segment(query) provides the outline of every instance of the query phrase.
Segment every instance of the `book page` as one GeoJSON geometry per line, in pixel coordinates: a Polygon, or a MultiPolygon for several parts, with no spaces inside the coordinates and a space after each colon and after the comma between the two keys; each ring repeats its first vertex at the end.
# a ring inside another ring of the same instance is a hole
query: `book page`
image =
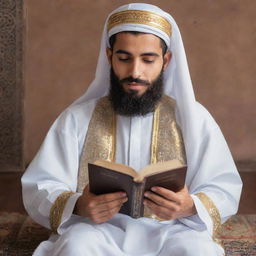
{"type": "Polygon", "coordinates": [[[132,168],[126,165],[118,163],[108,161],[104,160],[97,160],[93,163],[96,165],[113,170],[114,171],[115,171],[129,175],[133,177],[137,176],[137,172],[132,168]]]}
{"type": "Polygon", "coordinates": [[[144,177],[150,175],[155,174],[160,172],[174,169],[179,168],[185,166],[185,165],[181,163],[178,159],[174,159],[169,161],[161,162],[155,164],[151,164],[141,169],[138,176],[135,181],[140,181],[144,179],[144,177]]]}

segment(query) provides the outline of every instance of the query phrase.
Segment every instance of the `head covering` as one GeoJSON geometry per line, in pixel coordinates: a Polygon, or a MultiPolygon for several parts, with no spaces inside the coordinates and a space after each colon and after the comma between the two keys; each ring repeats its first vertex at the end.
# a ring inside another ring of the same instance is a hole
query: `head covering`
{"type": "Polygon", "coordinates": [[[110,65],[109,65],[106,53],[106,49],[109,45],[109,38],[114,34],[124,31],[135,31],[147,33],[151,33],[163,39],[172,53],[172,60],[165,72],[164,71],[165,83],[164,89],[166,94],[175,98],[181,94],[180,96],[185,97],[183,102],[191,101],[195,101],[189,72],[184,48],[181,36],[177,25],[175,21],[170,15],[154,5],[138,3],[123,5],[110,13],[105,23],[101,43],[101,47],[96,72],[95,78],[84,95],[74,103],[83,102],[92,99],[101,97],[107,94],[109,87],[107,86],[101,86],[106,84],[106,81],[110,81],[109,77],[110,77],[109,71],[110,65]],[[148,25],[140,23],[121,23],[108,30],[109,20],[112,16],[119,13],[121,14],[128,11],[140,11],[154,13],[163,18],[171,25],[171,35],[169,35],[162,30],[149,24],[148,25]],[[179,92],[174,91],[179,87],[179,92]]]}

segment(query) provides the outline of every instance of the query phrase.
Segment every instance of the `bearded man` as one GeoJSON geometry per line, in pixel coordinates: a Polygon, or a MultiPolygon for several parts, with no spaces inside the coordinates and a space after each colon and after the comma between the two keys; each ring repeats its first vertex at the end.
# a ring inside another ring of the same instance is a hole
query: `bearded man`
{"type": "Polygon", "coordinates": [[[224,254],[224,250],[217,242],[216,235],[221,224],[230,216],[236,213],[241,191],[241,181],[228,148],[219,128],[208,112],[195,99],[183,45],[179,30],[173,18],[168,14],[155,6],[146,4],[128,4],[113,11],[108,17],[104,28],[100,54],[95,78],[87,92],[60,115],[51,128],[41,148],[22,178],[24,204],[31,217],[40,224],[55,231],[48,241],[42,242],[33,255],[85,255],[110,256],[132,255],[149,256],[204,255],[211,256],[224,254]],[[188,165],[185,188],[176,193],[161,187],[153,187],[145,193],[144,204],[147,210],[142,218],[134,219],[126,215],[118,213],[123,203],[130,199],[123,191],[100,195],[90,194],[88,180],[88,162],[94,162],[97,158],[129,165],[137,170],[151,163],[177,159],[188,165]]]}

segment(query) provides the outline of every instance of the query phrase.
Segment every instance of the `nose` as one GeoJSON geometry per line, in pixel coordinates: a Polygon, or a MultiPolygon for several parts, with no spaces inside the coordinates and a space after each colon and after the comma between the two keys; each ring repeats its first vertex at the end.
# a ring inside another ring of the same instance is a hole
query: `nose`
{"type": "Polygon", "coordinates": [[[131,63],[130,70],[130,76],[134,78],[137,78],[141,77],[142,68],[140,64],[139,60],[135,60],[131,63]]]}

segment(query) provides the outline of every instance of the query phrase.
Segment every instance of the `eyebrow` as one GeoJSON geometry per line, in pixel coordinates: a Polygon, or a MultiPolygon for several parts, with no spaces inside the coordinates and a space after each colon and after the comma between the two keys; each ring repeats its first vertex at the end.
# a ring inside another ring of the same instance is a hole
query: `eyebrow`
{"type": "MultiPolygon", "coordinates": [[[[154,56],[158,57],[160,55],[154,52],[146,52],[144,53],[143,53],[139,56],[154,56]]],[[[131,56],[133,55],[129,52],[124,50],[122,50],[121,49],[114,52],[117,54],[125,54],[131,56]]]]}

